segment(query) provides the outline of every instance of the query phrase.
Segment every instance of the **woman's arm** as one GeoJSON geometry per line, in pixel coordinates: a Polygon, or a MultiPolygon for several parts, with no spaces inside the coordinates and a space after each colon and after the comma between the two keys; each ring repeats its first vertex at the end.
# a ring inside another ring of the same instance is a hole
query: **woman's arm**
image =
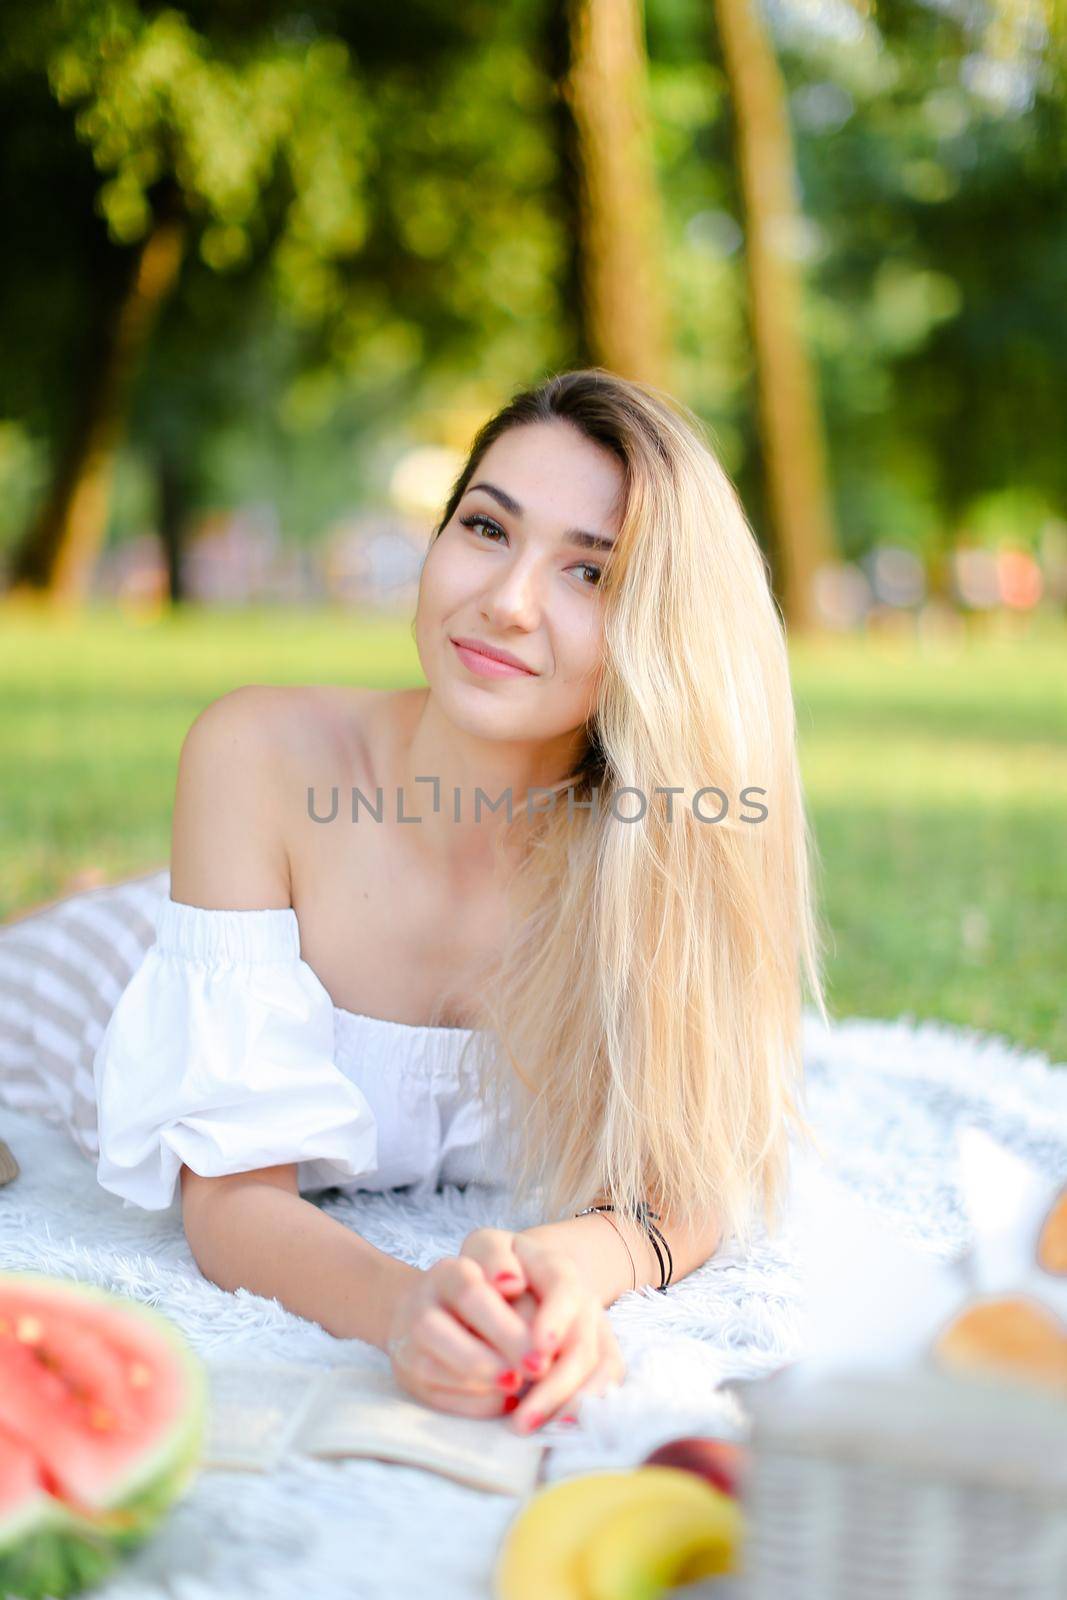
{"type": "Polygon", "coordinates": [[[420,1270],[383,1252],[302,1197],[296,1189],[296,1166],[290,1165],[207,1180],[182,1167],[182,1208],[186,1237],[201,1273],[220,1287],[231,1291],[240,1287],[278,1301],[290,1311],[320,1325],[337,1338],[359,1338],[384,1349],[396,1299],[421,1275],[420,1270]]]}
{"type": "MultiPolygon", "coordinates": [[[[638,1286],[658,1286],[660,1279],[659,1264],[646,1231],[639,1224],[614,1212],[607,1214],[596,1213],[532,1227],[521,1231],[535,1241],[565,1252],[578,1267],[582,1282],[596,1293],[604,1306],[610,1306],[620,1295],[634,1288],[634,1268],[638,1286]],[[633,1257],[633,1269],[630,1258],[616,1230],[622,1233],[633,1257]]],[[[667,1240],[673,1261],[672,1285],[706,1262],[721,1244],[721,1226],[681,1225],[664,1216],[656,1225],[667,1240]]]]}
{"type": "MultiPolygon", "coordinates": [[[[180,757],[172,826],[171,895],[202,907],[284,907],[292,903],[285,802],[291,791],[289,762],[307,757],[308,723],[302,698],[289,690],[253,685],[229,692],[203,710],[186,735],[180,757]]],[[[295,1162],[210,1178],[182,1165],[180,1176],[183,1225],[193,1256],[204,1275],[224,1289],[247,1288],[320,1325],[337,1337],[360,1337],[383,1348],[394,1299],[420,1272],[384,1253],[299,1195],[295,1162]]]]}

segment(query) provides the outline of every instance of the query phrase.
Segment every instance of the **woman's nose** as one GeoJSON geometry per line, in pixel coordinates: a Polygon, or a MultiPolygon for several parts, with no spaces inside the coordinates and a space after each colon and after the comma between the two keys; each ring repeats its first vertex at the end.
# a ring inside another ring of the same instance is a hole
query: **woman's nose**
{"type": "Polygon", "coordinates": [[[530,629],[537,625],[542,604],[539,581],[535,571],[528,563],[516,562],[492,584],[485,598],[486,614],[499,623],[506,621],[514,625],[530,629]]]}

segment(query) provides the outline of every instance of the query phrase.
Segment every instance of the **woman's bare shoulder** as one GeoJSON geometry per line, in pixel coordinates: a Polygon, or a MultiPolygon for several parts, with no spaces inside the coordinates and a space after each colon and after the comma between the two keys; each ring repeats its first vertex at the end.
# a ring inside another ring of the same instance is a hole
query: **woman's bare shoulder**
{"type": "Polygon", "coordinates": [[[270,769],[279,773],[301,760],[331,758],[342,766],[357,760],[366,743],[367,731],[380,701],[389,692],[360,686],[304,685],[250,685],[234,688],[208,704],[197,717],[187,736],[222,749],[240,747],[246,756],[268,756],[270,769]]]}
{"type": "Polygon", "coordinates": [[[285,903],[291,893],[291,846],[308,785],[357,782],[366,761],[366,730],[381,691],[345,686],[250,684],[226,692],[202,709],[186,734],[179,763],[172,846],[172,877],[180,882],[174,897],[211,905],[204,895],[221,896],[223,904],[236,905],[235,895],[251,904],[285,903]]]}

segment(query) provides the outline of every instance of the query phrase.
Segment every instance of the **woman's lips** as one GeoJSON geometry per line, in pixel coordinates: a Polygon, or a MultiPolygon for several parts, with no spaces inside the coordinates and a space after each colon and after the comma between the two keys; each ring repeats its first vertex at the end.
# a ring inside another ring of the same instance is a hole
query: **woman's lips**
{"type": "Polygon", "coordinates": [[[535,675],[521,668],[516,667],[467,648],[452,641],[462,663],[477,675],[494,678],[507,677],[521,677],[535,675]]]}

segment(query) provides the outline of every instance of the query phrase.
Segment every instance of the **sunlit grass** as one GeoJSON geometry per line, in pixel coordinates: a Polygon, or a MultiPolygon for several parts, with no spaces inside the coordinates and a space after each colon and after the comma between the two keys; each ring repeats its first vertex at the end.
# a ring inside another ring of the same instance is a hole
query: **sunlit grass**
{"type": "Polygon", "coordinates": [[[1067,1062],[1067,636],[1060,626],[1020,638],[971,636],[957,642],[834,638],[795,645],[792,654],[804,777],[818,840],[824,908],[830,935],[828,966],[831,1012],[840,1015],[939,1017],[1004,1034],[1067,1062]]]}
{"type": "MultiPolygon", "coordinates": [[[[958,642],[833,637],[792,647],[803,774],[819,850],[820,887],[828,932],[828,998],[832,1015],[935,1017],[994,1031],[1067,1062],[1067,637],[1060,627],[1020,638],[970,637],[958,642]]],[[[77,871],[94,866],[111,878],[166,863],[178,750],[191,720],[211,699],[242,683],[348,682],[392,686],[422,681],[409,624],[328,611],[199,612],[147,624],[104,609],[58,624],[0,608],[0,917],[62,892],[77,871]]]]}

